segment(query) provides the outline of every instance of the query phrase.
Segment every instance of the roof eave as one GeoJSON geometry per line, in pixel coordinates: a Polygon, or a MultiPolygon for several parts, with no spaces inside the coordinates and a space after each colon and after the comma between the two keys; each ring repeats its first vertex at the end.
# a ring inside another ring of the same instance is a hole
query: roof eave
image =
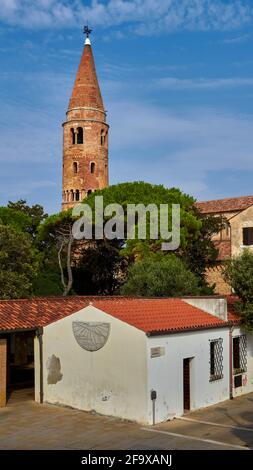
{"type": "Polygon", "coordinates": [[[34,326],[36,327],[28,328],[22,328],[6,329],[0,329],[0,335],[5,334],[16,333],[29,332],[38,330],[40,327],[38,326],[34,326]]]}
{"type": "Polygon", "coordinates": [[[188,332],[192,332],[205,330],[221,328],[228,328],[231,326],[232,322],[228,321],[223,324],[219,324],[206,326],[202,326],[193,328],[194,327],[184,328],[166,330],[162,330],[146,332],[146,336],[150,337],[151,336],[159,336],[177,334],[188,332]]]}

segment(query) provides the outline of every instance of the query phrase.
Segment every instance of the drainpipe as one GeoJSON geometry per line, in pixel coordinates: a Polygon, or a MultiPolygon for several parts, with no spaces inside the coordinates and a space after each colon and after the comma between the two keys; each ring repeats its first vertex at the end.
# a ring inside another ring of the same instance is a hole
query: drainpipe
{"type": "Polygon", "coordinates": [[[44,403],[43,402],[43,388],[44,390],[43,383],[43,341],[42,337],[43,333],[43,329],[44,328],[40,327],[36,330],[36,335],[38,339],[39,343],[39,353],[40,371],[40,404],[44,403]]]}
{"type": "Polygon", "coordinates": [[[230,379],[229,377],[230,387],[229,385],[230,398],[232,401],[233,397],[233,346],[232,348],[233,341],[232,337],[233,327],[231,327],[229,331],[229,373],[230,379]]]}

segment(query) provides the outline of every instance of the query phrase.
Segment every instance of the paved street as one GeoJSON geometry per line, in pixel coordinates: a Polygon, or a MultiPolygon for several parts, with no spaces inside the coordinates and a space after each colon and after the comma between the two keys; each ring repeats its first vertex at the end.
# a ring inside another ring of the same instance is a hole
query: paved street
{"type": "Polygon", "coordinates": [[[102,449],[138,449],[143,450],[160,449],[164,450],[189,449],[224,449],[233,450],[253,448],[253,394],[248,395],[234,400],[225,402],[207,409],[188,414],[182,419],[178,419],[152,427],[135,424],[113,418],[100,416],[94,414],[57,406],[36,404],[32,399],[31,390],[20,390],[12,395],[6,408],[0,410],[0,449],[102,449]]]}

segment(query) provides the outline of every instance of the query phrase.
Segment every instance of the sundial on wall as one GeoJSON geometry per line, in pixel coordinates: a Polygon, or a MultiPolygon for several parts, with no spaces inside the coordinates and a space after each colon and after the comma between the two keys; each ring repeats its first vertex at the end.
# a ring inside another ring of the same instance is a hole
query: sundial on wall
{"type": "Polygon", "coordinates": [[[78,344],[84,349],[88,351],[96,351],[102,348],[106,343],[108,339],[110,331],[110,323],[102,323],[89,322],[75,321],[72,323],[73,333],[75,338],[78,344]]]}

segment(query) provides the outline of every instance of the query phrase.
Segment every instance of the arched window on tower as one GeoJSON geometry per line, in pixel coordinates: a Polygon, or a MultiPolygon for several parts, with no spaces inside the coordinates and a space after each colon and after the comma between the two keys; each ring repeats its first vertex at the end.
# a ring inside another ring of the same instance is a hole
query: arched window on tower
{"type": "Polygon", "coordinates": [[[95,172],[95,163],[93,162],[91,162],[90,169],[91,174],[94,174],[95,172]]]}
{"type": "Polygon", "coordinates": [[[75,133],[74,128],[71,128],[71,139],[72,145],[75,145],[75,133]]]}
{"type": "Polygon", "coordinates": [[[101,132],[100,139],[101,146],[104,146],[105,144],[105,132],[102,128],[101,132]]]}
{"type": "Polygon", "coordinates": [[[75,175],[78,171],[78,163],[77,162],[73,162],[73,172],[75,175]]]}
{"type": "Polygon", "coordinates": [[[72,203],[74,200],[74,192],[72,189],[70,192],[70,199],[72,203]]]}
{"type": "Polygon", "coordinates": [[[87,192],[88,197],[92,192],[92,190],[90,188],[87,192]]]}
{"type": "Polygon", "coordinates": [[[77,144],[83,144],[83,128],[79,127],[77,129],[77,144]]]}
{"type": "Polygon", "coordinates": [[[76,195],[76,201],[79,201],[80,199],[80,192],[77,188],[75,195],[76,195]]]}

